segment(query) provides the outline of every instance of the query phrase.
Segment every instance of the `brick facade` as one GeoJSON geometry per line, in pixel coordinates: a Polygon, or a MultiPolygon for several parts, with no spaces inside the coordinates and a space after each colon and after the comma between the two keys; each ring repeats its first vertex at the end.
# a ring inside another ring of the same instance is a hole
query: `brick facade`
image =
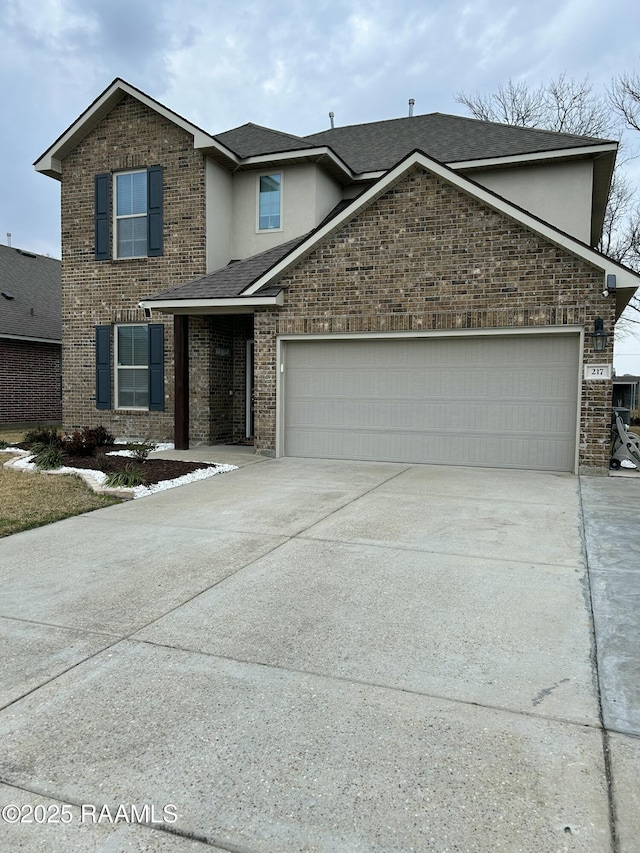
{"type": "MultiPolygon", "coordinates": [[[[262,452],[275,451],[276,341],[279,334],[347,333],[493,329],[582,326],[591,331],[596,317],[602,317],[606,330],[614,329],[614,300],[602,298],[603,272],[536,235],[508,217],[489,208],[441,179],[416,168],[312,252],[280,282],[287,287],[284,308],[257,311],[255,318],[256,364],[256,449],[262,452]]],[[[603,469],[609,461],[608,429],[611,395],[611,382],[584,382],[581,402],[580,465],[582,469],[603,469]]],[[[605,353],[593,353],[590,337],[585,339],[584,363],[612,363],[612,337],[605,353]]]]}
{"type": "MultiPolygon", "coordinates": [[[[614,300],[602,298],[602,271],[527,230],[520,223],[484,205],[447,182],[417,166],[335,232],[280,281],[286,288],[285,305],[278,309],[257,309],[254,317],[226,315],[189,318],[190,439],[193,444],[245,440],[246,340],[255,338],[255,446],[259,452],[274,453],[276,424],[276,341],[281,334],[409,332],[579,326],[591,331],[595,317],[601,316],[608,331],[614,328],[614,300]]],[[[173,439],[173,325],[171,316],[154,313],[151,321],[165,323],[165,411],[96,410],[94,326],[146,322],[138,300],[202,276],[206,271],[205,163],[201,154],[193,149],[193,136],[127,95],[64,160],[62,169],[63,425],[67,429],[102,423],[118,436],[173,439]],[[98,261],[94,257],[94,176],[99,173],[152,166],[164,167],[164,251],[161,257],[98,261]]],[[[581,403],[580,465],[584,469],[604,469],[608,459],[608,423],[611,394],[610,382],[584,382],[581,403]]],[[[612,338],[605,353],[593,354],[590,339],[585,339],[584,363],[612,363],[612,338]]]]}
{"type": "MultiPolygon", "coordinates": [[[[62,213],[63,425],[68,430],[88,425],[103,424],[118,436],[163,439],[172,439],[174,430],[173,377],[173,317],[154,312],[150,322],[165,324],[165,409],[161,412],[95,409],[95,326],[147,322],[138,300],[206,273],[205,216],[205,167],[203,155],[193,149],[193,137],[128,94],[76,147],[62,162],[61,209],[62,213]],[[96,261],[94,255],[94,175],[101,173],[154,166],[163,166],[163,255],[159,257],[96,261]]],[[[190,380],[196,394],[204,396],[201,360],[193,359],[194,373],[190,380]]],[[[196,440],[208,441],[209,429],[195,427],[196,440]]],[[[194,401],[196,417],[203,417],[199,401],[194,401]]],[[[196,329],[193,341],[199,341],[196,329]]]]}
{"type": "Polygon", "coordinates": [[[62,414],[61,403],[61,363],[60,346],[56,344],[0,339],[0,423],[5,424],[44,421],[60,422],[62,414]]]}

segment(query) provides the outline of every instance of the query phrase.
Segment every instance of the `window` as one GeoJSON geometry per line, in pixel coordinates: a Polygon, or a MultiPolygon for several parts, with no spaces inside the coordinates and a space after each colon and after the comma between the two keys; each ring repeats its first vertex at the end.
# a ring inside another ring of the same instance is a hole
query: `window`
{"type": "Polygon", "coordinates": [[[148,168],[115,173],[103,173],[95,176],[95,260],[121,259],[162,256],[163,252],[163,172],[162,166],[152,166],[148,168]],[[110,200],[113,194],[113,206],[110,200]]]}
{"type": "Polygon", "coordinates": [[[282,174],[272,174],[259,176],[258,209],[258,230],[277,230],[281,228],[281,198],[282,174]]]}
{"type": "Polygon", "coordinates": [[[115,174],[115,224],[116,258],[143,257],[147,255],[147,173],[146,170],[115,174]]]}
{"type": "Polygon", "coordinates": [[[164,324],[149,323],[112,326],[104,325],[96,326],[96,375],[95,398],[97,409],[112,409],[112,370],[115,374],[113,385],[115,394],[115,407],[122,409],[142,409],[152,411],[164,411],[164,324]],[[113,350],[114,361],[110,356],[113,350]]]}
{"type": "Polygon", "coordinates": [[[116,344],[115,348],[116,368],[116,408],[148,408],[149,398],[149,376],[148,372],[149,358],[148,326],[143,325],[116,326],[116,344]]]}

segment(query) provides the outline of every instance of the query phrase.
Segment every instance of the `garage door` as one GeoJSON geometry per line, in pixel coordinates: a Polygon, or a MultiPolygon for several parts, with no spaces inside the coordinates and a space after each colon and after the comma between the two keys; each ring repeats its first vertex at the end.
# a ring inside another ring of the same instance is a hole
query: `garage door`
{"type": "Polygon", "coordinates": [[[284,454],[289,456],[432,463],[565,471],[574,471],[577,411],[579,338],[575,333],[498,336],[366,339],[360,340],[300,340],[284,342],[284,454]]]}

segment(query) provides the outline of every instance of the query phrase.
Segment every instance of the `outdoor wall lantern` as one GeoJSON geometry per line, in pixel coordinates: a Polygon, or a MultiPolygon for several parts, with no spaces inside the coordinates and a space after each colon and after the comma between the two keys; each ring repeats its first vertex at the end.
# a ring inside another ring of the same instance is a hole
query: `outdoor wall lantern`
{"type": "Polygon", "coordinates": [[[594,320],[594,331],[585,333],[585,335],[592,338],[592,344],[594,352],[602,352],[606,350],[607,340],[611,335],[604,331],[604,321],[599,317],[594,320]]]}

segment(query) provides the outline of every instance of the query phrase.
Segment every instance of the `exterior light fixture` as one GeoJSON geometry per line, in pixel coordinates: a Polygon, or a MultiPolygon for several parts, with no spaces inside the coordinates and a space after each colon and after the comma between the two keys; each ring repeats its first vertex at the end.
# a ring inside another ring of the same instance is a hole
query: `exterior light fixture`
{"type": "Polygon", "coordinates": [[[606,350],[608,336],[609,338],[611,334],[604,331],[604,321],[599,317],[594,320],[594,331],[585,333],[585,335],[592,338],[592,344],[594,352],[602,352],[606,350]]]}
{"type": "Polygon", "coordinates": [[[608,274],[606,277],[606,284],[602,292],[603,297],[607,297],[610,295],[615,295],[617,287],[616,275],[612,274],[608,274]]]}

